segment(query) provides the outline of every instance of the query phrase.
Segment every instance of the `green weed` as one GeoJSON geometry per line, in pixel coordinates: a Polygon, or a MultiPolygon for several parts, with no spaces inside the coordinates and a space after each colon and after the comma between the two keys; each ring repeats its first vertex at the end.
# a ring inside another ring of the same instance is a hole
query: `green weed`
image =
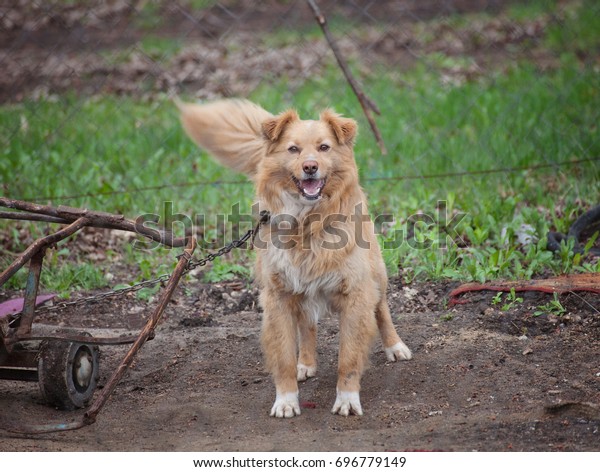
{"type": "MultiPolygon", "coordinates": [[[[104,271],[96,265],[91,263],[81,262],[74,263],[49,264],[44,264],[40,277],[40,290],[47,292],[57,292],[61,298],[69,298],[71,292],[75,291],[99,289],[107,287],[107,282],[104,275],[104,271]]],[[[17,289],[24,288],[27,278],[27,270],[21,269],[15,278],[11,280],[7,287],[17,289]]]]}
{"type": "Polygon", "coordinates": [[[155,60],[164,60],[178,53],[183,48],[183,41],[178,39],[148,36],[141,39],[140,45],[140,49],[152,59],[155,60]]]}
{"type": "Polygon", "coordinates": [[[232,280],[236,278],[248,278],[250,275],[250,269],[246,266],[225,261],[221,259],[215,259],[209,269],[203,273],[203,280],[208,283],[220,282],[225,281],[232,280]]]}
{"type": "Polygon", "coordinates": [[[584,0],[580,2],[567,3],[562,9],[562,20],[557,20],[549,26],[545,40],[549,47],[560,53],[567,51],[576,52],[580,54],[586,54],[591,51],[597,50],[600,45],[600,6],[598,2],[594,0],[584,0]]]}
{"type": "Polygon", "coordinates": [[[535,19],[544,14],[548,13],[552,13],[556,11],[557,4],[556,0],[534,0],[532,1],[522,2],[511,4],[507,9],[507,16],[516,20],[528,20],[535,19]]]}
{"type": "Polygon", "coordinates": [[[560,316],[566,313],[566,308],[562,304],[559,299],[557,293],[553,293],[553,299],[546,304],[539,306],[537,310],[534,312],[533,316],[537,317],[545,314],[550,315],[560,316]]]}
{"type": "Polygon", "coordinates": [[[501,310],[504,311],[508,311],[516,305],[522,303],[523,303],[523,298],[517,296],[514,288],[511,288],[509,293],[503,294],[503,292],[498,292],[494,297],[491,302],[494,306],[502,303],[501,310]]]}
{"type": "Polygon", "coordinates": [[[158,28],[162,24],[163,18],[160,13],[161,9],[161,4],[158,2],[148,1],[150,2],[143,2],[141,6],[134,17],[134,26],[143,30],[150,30],[158,28]]]}

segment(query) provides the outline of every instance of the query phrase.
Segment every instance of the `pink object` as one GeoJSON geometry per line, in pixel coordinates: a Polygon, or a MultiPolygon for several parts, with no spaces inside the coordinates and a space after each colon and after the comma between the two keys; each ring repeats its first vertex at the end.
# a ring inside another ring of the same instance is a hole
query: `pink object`
{"type": "Polygon", "coordinates": [[[308,401],[301,401],[300,403],[300,407],[305,408],[311,409],[315,409],[317,407],[316,403],[308,401]]]}
{"type": "MultiPolygon", "coordinates": [[[[24,304],[24,298],[15,298],[2,303],[0,303],[0,319],[8,316],[22,311],[24,304]]],[[[41,295],[36,297],[36,306],[40,305],[56,296],[56,294],[48,294],[46,295],[41,295]]]]}

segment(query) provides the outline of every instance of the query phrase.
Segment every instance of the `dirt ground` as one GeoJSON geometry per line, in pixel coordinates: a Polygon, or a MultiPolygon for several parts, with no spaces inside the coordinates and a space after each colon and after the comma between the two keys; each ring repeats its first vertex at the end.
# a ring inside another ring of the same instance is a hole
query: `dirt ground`
{"type": "MultiPolygon", "coordinates": [[[[194,11],[184,2],[157,1],[156,17],[145,18],[144,1],[84,2],[53,2],[39,3],[20,0],[0,9],[0,104],[76,92],[87,96],[102,94],[127,95],[149,100],[164,99],[164,94],[181,93],[201,99],[213,99],[226,96],[245,96],[265,81],[287,79],[292,89],[311,76],[318,76],[326,65],[336,63],[324,38],[308,36],[274,46],[265,37],[276,37],[278,32],[306,31],[315,27],[314,15],[303,0],[252,2],[237,0],[220,2],[212,8],[194,11]],[[154,50],[144,42],[179,41],[181,48],[174,53],[154,50]]],[[[339,48],[346,58],[361,62],[363,75],[375,73],[380,64],[404,71],[429,54],[442,53],[449,56],[471,57],[473,62],[440,67],[444,80],[453,83],[474,79],[493,70],[502,69],[516,59],[526,59],[541,69],[552,68],[557,59],[555,54],[540,47],[539,41],[550,24],[562,19],[544,16],[516,23],[500,12],[513,2],[506,0],[401,1],[349,2],[321,0],[319,4],[324,16],[345,26],[335,31],[339,48]],[[499,15],[492,17],[472,17],[463,28],[454,28],[437,18],[483,11],[499,15]],[[426,29],[419,26],[430,20],[426,29]]],[[[594,52],[580,51],[582,61],[594,52]]]]}
{"type": "MultiPolygon", "coordinates": [[[[597,296],[568,294],[560,299],[569,312],[559,318],[546,315],[533,317],[534,308],[551,300],[549,295],[526,294],[523,302],[504,312],[492,303],[493,293],[470,294],[468,303],[449,310],[444,305],[451,286],[431,284],[403,287],[397,279],[391,281],[388,297],[400,333],[415,355],[409,362],[388,363],[379,344],[374,345],[370,368],[363,377],[361,397],[365,416],[345,418],[329,413],[335,398],[337,350],[337,320],[333,315],[319,321],[319,373],[300,386],[302,415],[292,419],[275,419],[268,416],[275,390],[264,368],[259,348],[260,312],[256,304],[256,292],[246,280],[211,285],[189,280],[178,289],[153,340],[147,343],[93,425],[77,431],[25,437],[0,430],[0,451],[387,451],[424,450],[463,451],[597,451],[600,437],[600,321],[597,296]]],[[[105,304],[41,317],[38,322],[62,326],[82,326],[95,335],[137,333],[151,310],[133,297],[123,297],[105,304]]],[[[0,426],[50,424],[79,419],[83,412],[60,412],[44,404],[36,383],[0,381],[0,426]]],[[[124,355],[125,347],[102,347],[100,389],[124,355]]]]}

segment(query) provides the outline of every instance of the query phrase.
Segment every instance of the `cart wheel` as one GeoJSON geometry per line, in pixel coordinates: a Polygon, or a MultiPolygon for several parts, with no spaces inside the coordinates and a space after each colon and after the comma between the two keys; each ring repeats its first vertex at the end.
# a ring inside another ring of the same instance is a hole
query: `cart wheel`
{"type": "MultiPolygon", "coordinates": [[[[40,345],[38,365],[38,381],[41,392],[47,403],[64,410],[74,410],[88,405],[94,393],[99,375],[99,350],[97,346],[67,341],[47,340],[40,345]]],[[[90,335],[87,333],[77,333],[83,335],[90,335]]]]}

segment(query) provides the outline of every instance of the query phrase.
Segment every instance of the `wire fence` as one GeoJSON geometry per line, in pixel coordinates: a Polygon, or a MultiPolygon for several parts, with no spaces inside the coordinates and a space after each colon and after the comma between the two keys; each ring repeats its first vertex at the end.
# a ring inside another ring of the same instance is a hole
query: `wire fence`
{"type": "MultiPolygon", "coordinates": [[[[190,143],[184,143],[170,99],[174,94],[201,100],[238,96],[257,99],[274,113],[293,105],[308,116],[329,105],[362,121],[360,168],[364,182],[427,180],[576,168],[585,175],[599,174],[598,133],[587,124],[599,118],[598,95],[589,95],[584,125],[578,109],[571,109],[573,97],[586,92],[582,85],[598,78],[598,73],[574,75],[550,81],[542,104],[505,78],[513,74],[560,70],[561,55],[570,51],[582,70],[593,70],[598,52],[579,45],[574,19],[580,13],[581,2],[559,2],[552,10],[543,9],[544,2],[453,0],[318,1],[337,45],[363,89],[382,109],[378,118],[389,156],[381,157],[357,102],[344,79],[306,1],[126,1],[82,1],[76,2],[19,0],[0,6],[0,100],[4,105],[2,143],[5,150],[0,172],[2,193],[15,199],[104,205],[112,195],[127,195],[139,209],[152,192],[164,199],[185,187],[195,191],[204,186],[246,184],[228,173],[204,170],[190,143]],[[475,158],[456,159],[462,151],[456,137],[468,143],[475,158]],[[111,97],[110,107],[104,115],[89,110],[107,106],[99,97],[111,97]],[[530,62],[533,72],[514,72],[514,64],[530,62]],[[152,178],[143,175],[143,168],[152,169],[152,178]],[[557,142],[548,148],[548,135],[557,142]],[[514,149],[507,161],[505,148],[514,149]],[[479,121],[488,123],[481,128],[473,127],[479,121]]],[[[596,2],[583,2],[589,16],[600,13],[596,2]]]]}
{"type": "MultiPolygon", "coordinates": [[[[431,180],[444,179],[456,177],[476,176],[494,174],[503,174],[552,168],[568,167],[586,163],[600,162],[600,158],[589,158],[560,162],[534,165],[523,167],[489,169],[478,171],[462,171],[442,174],[426,175],[406,175],[386,177],[375,177],[362,179],[363,182],[390,181],[409,180],[431,180]]],[[[88,198],[94,198],[102,196],[156,191],[160,190],[187,187],[217,186],[236,185],[251,185],[252,182],[245,180],[217,180],[213,181],[195,181],[136,188],[131,188],[124,190],[115,190],[98,193],[90,193],[75,195],[64,195],[60,196],[50,195],[29,199],[33,202],[42,201],[56,201],[61,202],[75,199],[88,198]]]]}

